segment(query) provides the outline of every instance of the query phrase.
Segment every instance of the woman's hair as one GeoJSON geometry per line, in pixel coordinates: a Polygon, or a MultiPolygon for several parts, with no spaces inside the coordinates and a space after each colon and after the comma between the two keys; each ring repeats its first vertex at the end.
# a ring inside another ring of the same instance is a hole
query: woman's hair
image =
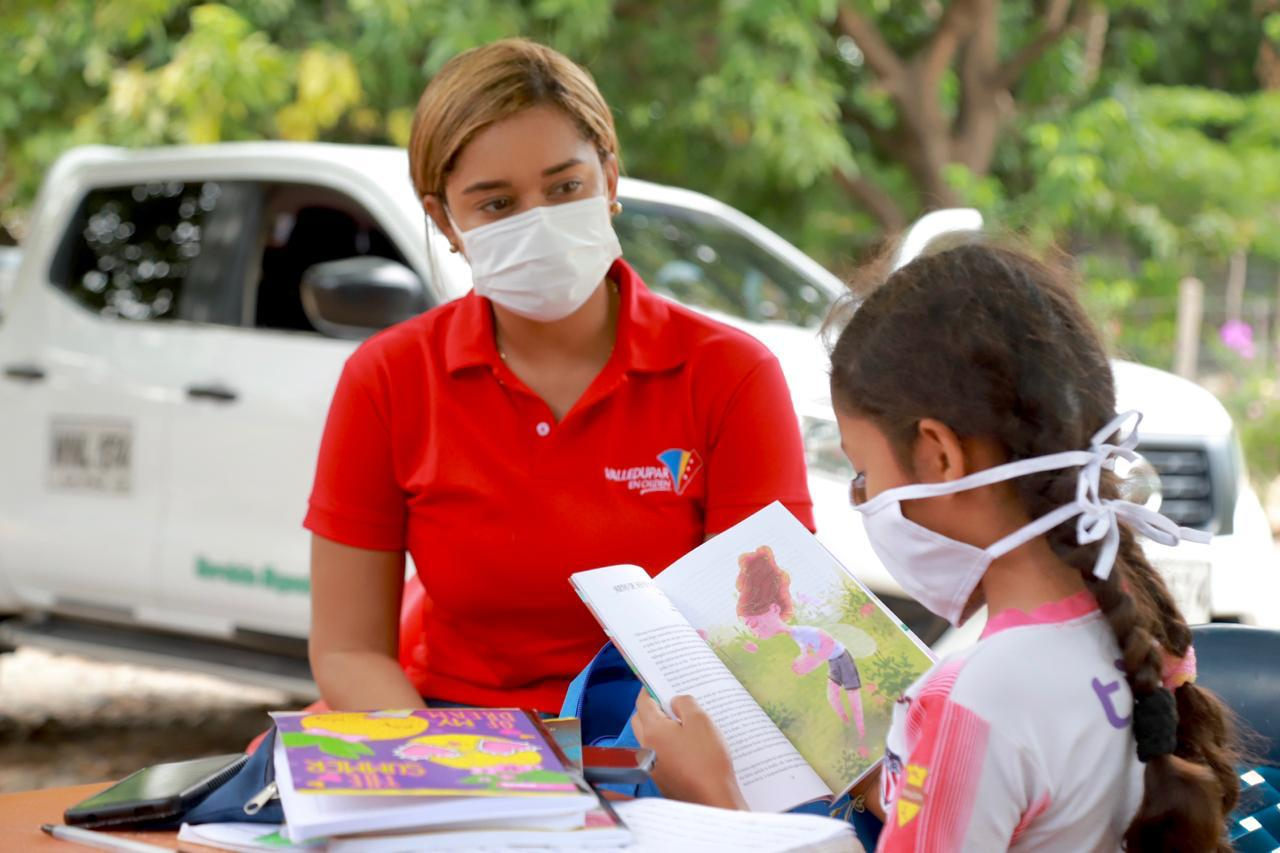
{"type": "MultiPolygon", "coordinates": [[[[909,471],[918,422],[927,417],[944,422],[961,438],[984,438],[998,443],[1010,461],[1089,447],[1092,436],[1114,418],[1116,402],[1112,372],[1104,347],[1073,292],[1075,280],[1060,266],[1043,263],[1017,251],[974,242],[918,258],[857,296],[851,319],[840,333],[832,352],[832,397],[838,409],[868,418],[886,434],[902,467],[909,471]]],[[[1214,695],[1190,682],[1176,689],[1176,751],[1146,761],[1144,799],[1124,838],[1128,850],[1229,850],[1224,834],[1225,820],[1238,795],[1230,714],[1214,695]]],[[[1159,574],[1151,566],[1129,528],[1121,526],[1119,553],[1110,576],[1100,581],[1092,573],[1100,544],[1078,545],[1074,518],[1045,534],[1057,557],[1079,570],[1115,634],[1137,711],[1160,708],[1163,653],[1181,657],[1189,651],[1192,635],[1159,574]]],[[[1012,483],[1028,517],[1035,518],[1076,499],[1077,468],[1023,476],[1012,483]]],[[[1107,471],[1102,496],[1117,497],[1117,478],[1107,471]]],[[[1138,722],[1134,733],[1141,741],[1147,722],[1138,722]]]]}
{"type": "Polygon", "coordinates": [[[551,105],[561,110],[597,149],[602,159],[617,154],[618,146],[612,114],[589,73],[560,53],[548,47],[523,39],[506,39],[463,52],[447,62],[429,83],[418,102],[409,143],[410,173],[418,196],[443,196],[446,177],[460,152],[478,132],[490,124],[537,105],[551,105]]]}
{"type": "Polygon", "coordinates": [[[762,546],[756,550],[739,556],[738,560],[740,569],[736,584],[738,595],[737,615],[744,618],[765,613],[774,605],[778,605],[780,617],[784,620],[790,619],[794,611],[790,590],[790,576],[777,565],[772,549],[767,546],[762,546]]]}

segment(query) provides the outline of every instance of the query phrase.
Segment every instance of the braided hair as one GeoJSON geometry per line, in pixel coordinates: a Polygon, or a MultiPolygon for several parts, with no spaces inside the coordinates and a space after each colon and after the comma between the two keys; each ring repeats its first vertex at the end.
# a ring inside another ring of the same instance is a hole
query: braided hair
{"type": "MultiPolygon", "coordinates": [[[[912,450],[919,421],[927,417],[945,422],[960,438],[979,437],[995,440],[1011,461],[1089,447],[1092,436],[1114,418],[1116,402],[1112,372],[1103,345],[1074,294],[1074,279],[1064,269],[1007,248],[973,242],[921,257],[886,278],[872,271],[854,287],[853,313],[833,346],[831,384],[836,408],[870,419],[886,435],[903,470],[912,471],[912,450]]],[[[1100,544],[1079,545],[1073,519],[1045,535],[1057,558],[1078,569],[1114,633],[1134,701],[1133,730],[1145,768],[1143,801],[1125,836],[1126,850],[1228,850],[1224,821],[1238,797],[1230,714],[1213,694],[1189,682],[1170,693],[1162,684],[1163,654],[1186,655],[1192,635],[1160,575],[1153,569],[1131,531],[1122,525],[1116,563],[1106,580],[1092,575],[1100,544]]],[[[1028,518],[1036,518],[1075,499],[1077,469],[1030,474],[1012,482],[1028,518]]],[[[1104,471],[1102,498],[1118,497],[1117,479],[1104,471]]]]}

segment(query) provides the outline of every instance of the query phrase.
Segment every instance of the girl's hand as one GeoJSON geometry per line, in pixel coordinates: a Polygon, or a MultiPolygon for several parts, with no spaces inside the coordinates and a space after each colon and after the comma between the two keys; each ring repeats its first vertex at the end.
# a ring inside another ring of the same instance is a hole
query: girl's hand
{"type": "Polygon", "coordinates": [[[883,822],[885,818],[885,812],[880,799],[880,786],[883,764],[880,765],[854,788],[850,790],[850,796],[856,798],[862,796],[865,808],[883,822]]]}
{"type": "Polygon", "coordinates": [[[669,718],[645,690],[637,697],[636,712],[632,720],[633,729],[642,746],[654,750],[656,756],[653,777],[661,792],[669,798],[718,807],[746,810],[747,806],[737,783],[727,746],[715,725],[692,697],[685,695],[675,697],[670,704],[678,720],[669,718]]]}

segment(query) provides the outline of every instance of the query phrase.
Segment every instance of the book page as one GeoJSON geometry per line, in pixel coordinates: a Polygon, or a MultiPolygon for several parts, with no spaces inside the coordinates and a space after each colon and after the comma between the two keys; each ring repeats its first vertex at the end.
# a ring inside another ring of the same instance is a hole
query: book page
{"type": "Polygon", "coordinates": [[[753,811],[782,811],[832,793],[653,581],[643,569],[633,566],[620,566],[573,574],[572,583],[638,674],[666,709],[674,695],[691,694],[716,724],[726,740],[743,794],[753,811]]]}
{"type": "Polygon", "coordinates": [[[833,792],[845,792],[881,760],[893,706],[904,690],[932,664],[931,652],[842,566],[790,512],[777,502],[703,544],[661,573],[655,582],[812,767],[833,792]]]}
{"type": "Polygon", "coordinates": [[[768,815],[726,810],[662,799],[644,798],[616,804],[616,810],[635,836],[635,849],[643,851],[710,850],[760,851],[760,853],[817,848],[859,853],[863,850],[849,824],[830,818],[813,815],[768,815]]]}

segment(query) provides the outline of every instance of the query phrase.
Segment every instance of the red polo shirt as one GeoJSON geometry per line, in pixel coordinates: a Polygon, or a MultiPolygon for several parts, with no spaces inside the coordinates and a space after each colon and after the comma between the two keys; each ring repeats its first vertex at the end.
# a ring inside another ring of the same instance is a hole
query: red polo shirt
{"type": "Polygon", "coordinates": [[[805,525],[813,526],[802,445],[792,401],[774,355],[749,336],[651,294],[628,264],[618,260],[608,274],[619,285],[620,307],[615,348],[605,368],[562,421],[506,367],[496,351],[490,302],[473,293],[372,337],[348,359],[329,413],[305,526],[318,535],[350,546],[410,553],[426,591],[427,676],[419,685],[428,698],[480,705],[518,705],[558,711],[568,682],[601,646],[604,634],[567,582],[573,572],[621,563],[636,564],[655,574],[712,535],[774,500],[782,500],[805,525]]]}

